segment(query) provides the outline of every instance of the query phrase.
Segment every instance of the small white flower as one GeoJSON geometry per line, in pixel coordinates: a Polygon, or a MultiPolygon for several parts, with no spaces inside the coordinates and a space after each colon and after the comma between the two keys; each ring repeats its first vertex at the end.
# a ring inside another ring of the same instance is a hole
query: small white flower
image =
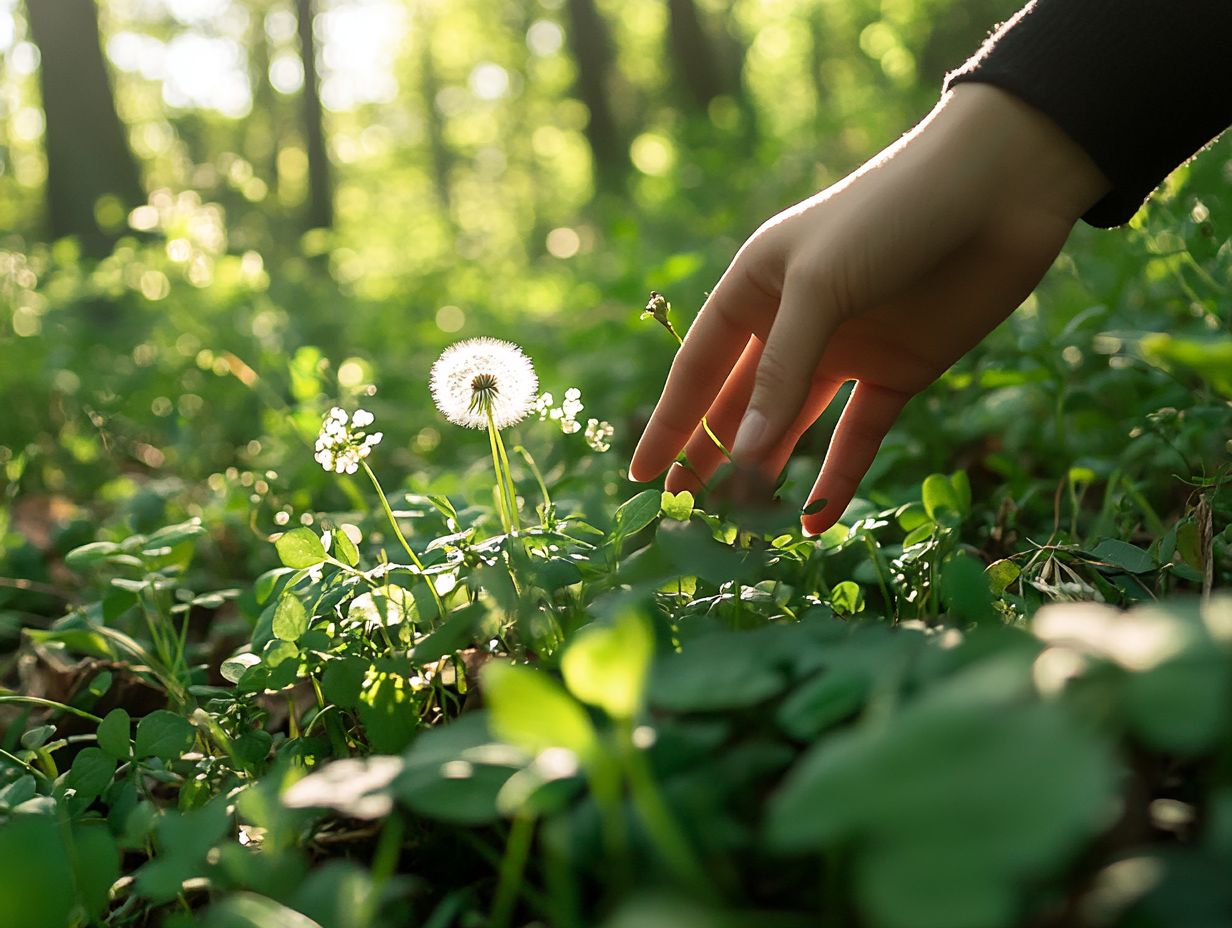
{"type": "Polygon", "coordinates": [[[554,399],[550,392],[545,392],[538,397],[534,404],[534,409],[538,415],[541,422],[551,413],[554,399]]]}
{"type": "Polygon", "coordinates": [[[340,407],[333,407],[325,417],[315,447],[314,459],[328,472],[352,474],[357,472],[360,461],[368,456],[372,448],[379,444],[383,437],[381,432],[366,434],[362,429],[374,421],[372,414],[364,410],[358,410],[351,418],[340,407]]]}
{"type": "Polygon", "coordinates": [[[567,434],[573,434],[577,432],[581,429],[581,425],[574,418],[569,418],[565,419],[562,419],[560,424],[562,433],[567,434]]]}
{"type": "Polygon", "coordinates": [[[451,422],[464,427],[482,429],[487,427],[489,408],[496,428],[502,429],[521,421],[535,406],[538,380],[531,361],[516,344],[487,337],[480,337],[456,343],[445,350],[432,367],[430,381],[432,397],[438,409],[451,422]]]}
{"type": "Polygon", "coordinates": [[[611,448],[610,440],[614,433],[614,429],[610,423],[592,418],[587,421],[585,432],[585,438],[588,444],[595,452],[606,452],[611,448]]]}

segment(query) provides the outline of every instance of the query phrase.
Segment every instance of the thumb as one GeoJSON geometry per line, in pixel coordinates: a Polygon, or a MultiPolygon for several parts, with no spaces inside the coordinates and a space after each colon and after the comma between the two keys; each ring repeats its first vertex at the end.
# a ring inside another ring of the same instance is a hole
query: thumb
{"type": "Polygon", "coordinates": [[[731,449],[733,462],[744,467],[758,467],[782,440],[799,417],[811,390],[823,352],[836,324],[835,302],[822,297],[827,288],[789,276],[785,280],[779,307],[766,340],[756,371],[751,396],[731,449]]]}

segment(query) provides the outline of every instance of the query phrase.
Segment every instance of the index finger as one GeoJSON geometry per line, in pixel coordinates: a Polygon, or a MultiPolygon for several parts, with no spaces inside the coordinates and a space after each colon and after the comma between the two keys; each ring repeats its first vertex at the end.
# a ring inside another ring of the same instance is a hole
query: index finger
{"type": "Polygon", "coordinates": [[[727,380],[753,332],[751,321],[757,313],[774,307],[778,301],[750,280],[738,258],[729,268],[711,294],[686,336],[674,360],[661,396],[640,440],[630,465],[630,477],[638,482],[653,479],[674,462],[727,380]]]}

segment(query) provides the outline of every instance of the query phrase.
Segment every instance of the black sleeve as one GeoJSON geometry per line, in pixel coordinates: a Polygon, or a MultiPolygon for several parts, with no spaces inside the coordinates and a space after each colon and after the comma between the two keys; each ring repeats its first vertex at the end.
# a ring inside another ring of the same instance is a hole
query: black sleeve
{"type": "Polygon", "coordinates": [[[1114,187],[1082,218],[1093,226],[1109,227],[1125,223],[1167,174],[1232,124],[1232,0],[1034,0],[1002,26],[963,67],[947,76],[945,88],[969,81],[988,83],[1009,91],[1048,115],[1086,150],[1114,187]]]}

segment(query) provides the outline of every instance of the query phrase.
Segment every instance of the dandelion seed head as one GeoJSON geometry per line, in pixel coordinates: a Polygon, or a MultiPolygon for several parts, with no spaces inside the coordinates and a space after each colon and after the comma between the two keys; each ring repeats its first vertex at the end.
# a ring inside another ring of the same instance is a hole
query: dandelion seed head
{"type": "Polygon", "coordinates": [[[482,429],[488,426],[487,409],[490,408],[496,428],[503,429],[520,421],[537,406],[538,380],[531,361],[518,345],[484,336],[459,342],[446,349],[431,368],[430,389],[437,408],[450,422],[468,428],[482,429]]]}

